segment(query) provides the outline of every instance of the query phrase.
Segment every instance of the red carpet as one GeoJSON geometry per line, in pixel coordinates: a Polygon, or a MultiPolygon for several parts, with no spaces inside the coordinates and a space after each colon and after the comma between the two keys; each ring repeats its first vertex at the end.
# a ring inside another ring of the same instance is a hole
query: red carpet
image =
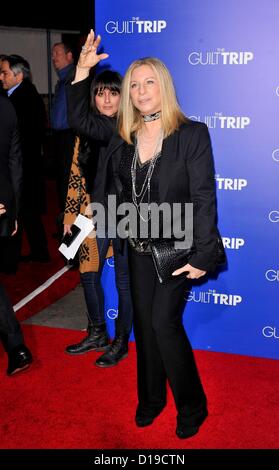
{"type": "Polygon", "coordinates": [[[209,416],[197,436],[184,441],[175,438],[175,409],[170,395],[168,406],[152,426],[142,429],[136,427],[133,420],[136,406],[136,390],[135,349],[132,343],[130,347],[130,354],[119,366],[109,369],[99,369],[92,365],[99,353],[91,353],[87,355],[76,357],[67,356],[64,352],[65,345],[82,337],[83,333],[67,330],[25,325],[24,330],[27,341],[36,357],[36,361],[30,370],[11,378],[5,377],[6,355],[0,351],[1,394],[0,399],[1,425],[0,430],[0,449],[54,449],[58,448],[103,449],[148,449],[152,448],[179,449],[248,449],[264,448],[274,449],[279,447],[279,361],[218,353],[197,351],[196,356],[209,401],[209,416]]]}
{"type": "MultiPolygon", "coordinates": [[[[161,449],[277,449],[279,445],[279,361],[218,353],[197,351],[196,356],[209,401],[209,416],[198,435],[183,442],[175,437],[175,409],[170,393],[168,406],[151,427],[138,429],[133,422],[136,405],[136,368],[135,345],[131,344],[129,357],[118,366],[110,369],[99,369],[92,364],[99,353],[76,357],[67,356],[63,351],[66,345],[76,341],[85,334],[74,331],[35,326],[24,326],[25,338],[35,357],[35,362],[30,370],[9,379],[5,374],[8,358],[0,348],[0,374],[2,378],[0,400],[0,449],[7,449],[161,449]]],[[[49,182],[48,187],[50,206],[48,215],[45,219],[52,261],[47,264],[32,263],[26,264],[21,263],[18,273],[14,276],[1,276],[14,304],[30,293],[65,265],[57,249],[59,243],[51,236],[55,229],[54,182],[49,182]]],[[[64,295],[76,286],[80,277],[76,270],[71,270],[45,291],[20,310],[17,315],[20,320],[26,319],[64,295]]]]}

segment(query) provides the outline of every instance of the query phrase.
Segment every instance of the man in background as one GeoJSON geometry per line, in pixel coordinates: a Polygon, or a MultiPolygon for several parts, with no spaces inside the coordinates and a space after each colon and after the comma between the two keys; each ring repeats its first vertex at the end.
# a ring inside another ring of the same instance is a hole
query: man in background
{"type": "Polygon", "coordinates": [[[48,249],[47,239],[42,219],[42,215],[46,209],[45,181],[43,164],[42,145],[45,137],[46,123],[46,112],[44,103],[36,88],[32,82],[29,63],[22,57],[17,55],[10,55],[3,58],[0,73],[0,78],[9,98],[15,109],[17,116],[22,152],[23,179],[22,200],[22,207],[19,216],[19,233],[18,237],[20,246],[22,237],[22,229],[25,229],[30,249],[30,254],[23,260],[28,261],[46,262],[50,260],[48,249]]]}
{"type": "MultiPolygon", "coordinates": [[[[3,87],[2,81],[0,79],[0,95],[3,96],[7,96],[7,94],[3,87]]],[[[2,60],[5,56],[4,54],[0,54],[0,72],[1,70],[2,60]]]]}
{"type": "Polygon", "coordinates": [[[53,150],[55,158],[58,197],[60,212],[64,213],[69,177],[73,154],[75,138],[75,134],[69,127],[67,115],[67,107],[65,87],[67,81],[74,73],[75,68],[72,50],[69,45],[63,42],[60,42],[53,45],[52,52],[52,60],[59,79],[56,85],[51,115],[51,125],[53,132],[53,150]]]}
{"type": "MultiPolygon", "coordinates": [[[[20,204],[21,184],[22,180],[21,149],[17,124],[17,119],[15,111],[8,98],[0,96],[0,234],[1,238],[10,238],[16,234],[18,214],[20,204]]],[[[7,375],[13,375],[29,367],[33,360],[30,350],[26,347],[20,325],[16,317],[10,301],[5,291],[4,287],[0,284],[0,338],[7,353],[8,357],[8,362],[7,375]]],[[[0,260],[2,257],[2,251],[0,245],[0,260]]]]}

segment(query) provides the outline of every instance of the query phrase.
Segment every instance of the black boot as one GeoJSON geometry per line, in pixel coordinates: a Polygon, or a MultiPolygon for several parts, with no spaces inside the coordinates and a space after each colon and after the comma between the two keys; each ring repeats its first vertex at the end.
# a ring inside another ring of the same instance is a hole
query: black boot
{"type": "Polygon", "coordinates": [[[95,326],[89,324],[87,329],[88,335],[79,343],[67,346],[65,350],[68,354],[74,355],[83,354],[90,351],[104,351],[108,348],[109,340],[106,328],[106,322],[95,326]]]}
{"type": "Polygon", "coordinates": [[[112,343],[110,345],[107,351],[96,360],[95,364],[99,367],[104,367],[102,368],[111,367],[117,365],[119,361],[127,357],[128,353],[128,346],[129,334],[121,334],[116,336],[112,343]]]}

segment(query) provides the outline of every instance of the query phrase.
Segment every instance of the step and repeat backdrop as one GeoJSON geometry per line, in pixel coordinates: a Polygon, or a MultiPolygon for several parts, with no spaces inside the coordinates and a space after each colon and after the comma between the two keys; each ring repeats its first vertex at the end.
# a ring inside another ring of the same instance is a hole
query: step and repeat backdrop
{"type": "MultiPolygon", "coordinates": [[[[188,301],[184,315],[184,324],[194,348],[264,357],[279,358],[279,131],[279,0],[268,0],[264,3],[251,0],[237,0],[226,2],[219,0],[188,2],[184,0],[145,0],[135,2],[128,0],[108,1],[96,0],[96,33],[101,34],[103,50],[111,55],[105,62],[107,67],[124,74],[129,64],[138,57],[151,56],[158,57],[165,62],[173,77],[181,107],[187,116],[194,120],[205,122],[209,128],[214,152],[219,220],[218,224],[225,245],[228,258],[228,269],[214,278],[195,286],[187,293],[188,301]]],[[[117,297],[114,282],[113,259],[109,259],[103,277],[106,288],[106,306],[110,329],[113,330],[113,320],[117,315],[117,297]]]]}

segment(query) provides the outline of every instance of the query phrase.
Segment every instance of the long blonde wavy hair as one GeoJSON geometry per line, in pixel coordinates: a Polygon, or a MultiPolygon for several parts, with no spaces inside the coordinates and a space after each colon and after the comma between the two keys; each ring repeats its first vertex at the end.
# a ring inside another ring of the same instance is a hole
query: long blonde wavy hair
{"type": "Polygon", "coordinates": [[[121,137],[128,143],[132,144],[132,135],[138,131],[144,123],[140,111],[135,108],[131,101],[130,92],[131,77],[134,70],[138,67],[145,65],[150,66],[153,70],[158,79],[161,97],[161,119],[164,138],[172,134],[183,123],[188,120],[181,110],[177,100],[176,93],[170,73],[165,65],[159,58],[147,57],[135,61],[130,65],[123,79],[122,86],[121,96],[118,113],[118,130],[121,137]]]}

